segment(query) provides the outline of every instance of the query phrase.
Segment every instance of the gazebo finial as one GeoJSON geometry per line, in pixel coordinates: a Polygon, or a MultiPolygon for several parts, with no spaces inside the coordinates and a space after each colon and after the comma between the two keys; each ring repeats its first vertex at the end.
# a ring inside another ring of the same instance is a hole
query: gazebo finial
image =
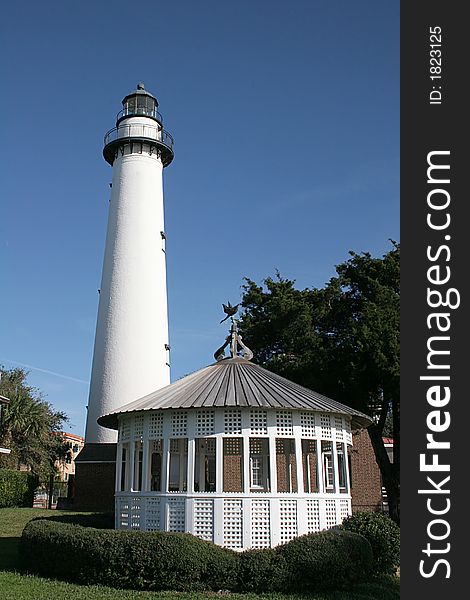
{"type": "Polygon", "coordinates": [[[253,352],[243,343],[241,335],[238,332],[237,322],[235,316],[238,310],[239,304],[232,306],[229,301],[227,305],[223,304],[223,309],[227,316],[221,321],[221,323],[230,317],[231,321],[231,328],[228,336],[226,337],[225,342],[220,348],[218,348],[214,354],[214,358],[218,361],[225,359],[225,348],[230,345],[230,358],[235,358],[240,357],[250,361],[253,357],[253,352]]]}

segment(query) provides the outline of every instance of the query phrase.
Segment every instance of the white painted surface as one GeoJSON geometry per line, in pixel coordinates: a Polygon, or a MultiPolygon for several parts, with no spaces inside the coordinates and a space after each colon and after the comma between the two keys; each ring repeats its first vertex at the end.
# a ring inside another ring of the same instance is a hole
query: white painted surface
{"type": "MultiPolygon", "coordinates": [[[[155,153],[130,154],[128,146],[123,157],[120,152],[113,165],[113,175],[106,244],[98,312],[85,439],[86,443],[114,443],[117,437],[115,432],[97,425],[97,418],[170,383],[170,375],[165,346],[168,342],[166,264],[161,233],[164,229],[164,216],[162,174],[163,165],[155,153]]],[[[140,122],[152,120],[137,118],[136,126],[141,127],[140,122]]],[[[133,119],[125,119],[128,124],[133,119]]]]}

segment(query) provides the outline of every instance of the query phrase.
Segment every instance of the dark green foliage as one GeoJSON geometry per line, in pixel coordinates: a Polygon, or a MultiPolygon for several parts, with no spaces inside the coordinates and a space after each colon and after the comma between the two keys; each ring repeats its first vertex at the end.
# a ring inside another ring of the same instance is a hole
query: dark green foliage
{"type": "Polygon", "coordinates": [[[299,384],[312,389],[374,417],[374,421],[368,431],[387,492],[390,514],[395,521],[399,522],[400,420],[399,369],[400,365],[399,343],[400,339],[400,245],[392,241],[392,249],[381,258],[376,258],[367,253],[350,252],[350,258],[336,267],[337,275],[321,288],[296,289],[294,281],[279,276],[265,278],[261,285],[249,279],[245,279],[242,302],[243,310],[239,326],[244,341],[254,353],[254,359],[258,364],[299,384]],[[390,462],[382,440],[384,433],[394,438],[394,462],[390,462]]]}
{"type": "Polygon", "coordinates": [[[240,554],[239,579],[239,586],[241,590],[249,592],[267,592],[286,589],[289,580],[285,558],[275,549],[258,549],[254,550],[248,550],[240,554]]]}
{"type": "Polygon", "coordinates": [[[3,407],[2,418],[0,424],[0,445],[11,450],[11,454],[0,454],[0,467],[17,469],[20,465],[24,465],[37,475],[42,483],[49,483],[50,477],[56,474],[56,461],[65,459],[67,447],[60,432],[68,419],[65,413],[56,410],[47,402],[43,398],[40,391],[27,384],[27,372],[23,369],[18,368],[7,370],[0,367],[1,374],[0,387],[0,394],[9,399],[9,403],[3,407]]]}
{"type": "Polygon", "coordinates": [[[188,534],[176,533],[104,530],[83,527],[74,524],[54,522],[47,520],[33,520],[25,527],[20,544],[20,560],[23,568],[41,575],[83,583],[98,583],[120,588],[159,590],[169,589],[182,591],[227,588],[236,577],[238,557],[235,553],[201,540],[188,534]]]}
{"type": "Polygon", "coordinates": [[[17,471],[12,469],[4,469],[0,468],[0,508],[13,507],[15,506],[24,507],[32,506],[33,502],[34,492],[37,486],[38,482],[37,478],[30,473],[17,471]]]}
{"type": "Polygon", "coordinates": [[[238,553],[201,540],[189,534],[156,532],[122,531],[84,527],[71,523],[62,523],[46,519],[38,519],[26,524],[20,544],[20,561],[24,569],[41,575],[80,583],[109,585],[113,587],[152,590],[200,591],[205,590],[256,591],[306,591],[324,589],[341,589],[356,582],[365,581],[371,571],[372,551],[369,542],[360,535],[345,531],[324,532],[301,537],[275,549],[252,550],[238,553]]]}
{"type": "Polygon", "coordinates": [[[300,591],[305,592],[326,589],[344,589],[356,582],[364,581],[372,573],[373,561],[373,554],[369,542],[363,537],[352,532],[340,531],[327,531],[301,536],[278,548],[278,553],[285,559],[288,575],[287,589],[291,591],[300,591]]]}
{"type": "Polygon", "coordinates": [[[371,512],[359,512],[349,517],[343,521],[342,529],[358,533],[365,537],[370,543],[373,551],[375,568],[375,573],[394,574],[399,565],[400,555],[400,530],[396,523],[383,514],[371,512]]]}
{"type": "MultiPolygon", "coordinates": [[[[115,516],[113,512],[98,512],[96,513],[82,513],[62,514],[58,516],[53,516],[47,517],[48,521],[79,525],[83,527],[90,527],[98,529],[114,529],[115,520],[115,516]]],[[[45,517],[38,517],[34,520],[43,520],[45,517]]]]}

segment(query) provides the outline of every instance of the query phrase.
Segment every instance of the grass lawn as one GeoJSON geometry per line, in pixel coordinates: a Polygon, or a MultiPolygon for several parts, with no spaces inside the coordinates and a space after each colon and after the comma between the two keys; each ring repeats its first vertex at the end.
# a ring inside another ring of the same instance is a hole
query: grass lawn
{"type": "Polygon", "coordinates": [[[18,542],[25,524],[34,517],[66,514],[70,515],[71,511],[63,511],[39,509],[17,508],[13,509],[0,509],[0,599],[5,600],[68,600],[72,597],[76,600],[158,600],[216,600],[220,598],[224,600],[387,600],[399,600],[399,578],[383,577],[372,582],[355,586],[350,592],[330,592],[321,594],[300,596],[296,595],[272,594],[258,595],[250,594],[207,593],[157,592],[140,592],[128,590],[120,590],[99,586],[83,586],[21,574],[17,572],[18,566],[18,542]]]}

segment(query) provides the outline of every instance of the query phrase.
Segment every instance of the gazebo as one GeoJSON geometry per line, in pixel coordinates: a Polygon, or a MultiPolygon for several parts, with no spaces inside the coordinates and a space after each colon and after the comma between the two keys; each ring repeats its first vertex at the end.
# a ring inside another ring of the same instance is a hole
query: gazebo
{"type": "Polygon", "coordinates": [[[216,362],[171,384],[98,419],[100,425],[118,430],[115,500],[116,528],[186,532],[235,550],[276,546],[302,534],[328,529],[342,522],[351,512],[350,477],[348,453],[352,445],[352,430],[369,426],[371,420],[366,415],[262,368],[251,361],[252,353],[243,343],[232,317],[232,327],[224,345],[215,354],[216,362]],[[224,349],[230,345],[230,355],[225,358],[224,349]]]}

